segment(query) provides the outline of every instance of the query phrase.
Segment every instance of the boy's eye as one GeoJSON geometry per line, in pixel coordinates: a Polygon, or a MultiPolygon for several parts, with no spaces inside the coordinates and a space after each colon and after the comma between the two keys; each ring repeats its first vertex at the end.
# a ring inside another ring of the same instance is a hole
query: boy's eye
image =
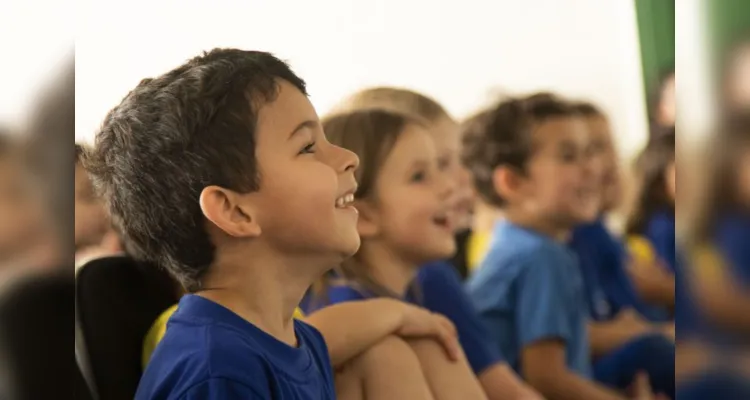
{"type": "Polygon", "coordinates": [[[422,171],[418,171],[418,172],[413,173],[410,179],[411,182],[421,182],[425,180],[426,178],[426,172],[422,171]]]}
{"type": "Polygon", "coordinates": [[[309,143],[301,150],[300,150],[299,154],[311,154],[315,152],[315,141],[309,143]]]}

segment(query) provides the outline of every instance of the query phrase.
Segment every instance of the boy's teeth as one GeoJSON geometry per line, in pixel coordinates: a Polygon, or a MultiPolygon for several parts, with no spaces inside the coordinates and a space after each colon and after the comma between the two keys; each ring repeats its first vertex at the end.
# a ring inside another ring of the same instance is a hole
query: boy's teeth
{"type": "Polygon", "coordinates": [[[354,200],[354,195],[352,194],[347,194],[343,196],[336,199],[336,206],[339,207],[344,207],[353,202],[354,200]]]}

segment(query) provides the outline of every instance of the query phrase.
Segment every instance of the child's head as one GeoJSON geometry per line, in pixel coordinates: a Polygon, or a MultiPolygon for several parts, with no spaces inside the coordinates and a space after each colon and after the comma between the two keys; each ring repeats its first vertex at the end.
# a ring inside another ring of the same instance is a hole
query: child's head
{"type": "Polygon", "coordinates": [[[357,213],[346,202],[357,186],[353,174],[359,161],[353,153],[330,144],[325,137],[317,115],[306,95],[305,83],[283,62],[267,53],[232,49],[216,49],[192,59],[160,77],[144,80],[108,114],[96,139],[96,147],[85,159],[84,164],[108,203],[113,220],[131,252],[166,268],[191,292],[221,281],[227,268],[245,271],[248,259],[255,260],[253,267],[260,263],[294,266],[294,273],[314,277],[356,251],[360,243],[356,228],[357,213]]]}
{"type": "Polygon", "coordinates": [[[503,209],[506,215],[516,214],[542,223],[554,230],[567,229],[579,223],[594,220],[598,214],[599,206],[598,188],[592,170],[588,129],[576,109],[565,101],[548,94],[540,94],[526,98],[507,100],[482,114],[478,121],[468,128],[464,138],[464,163],[471,169],[477,191],[487,203],[503,209]]]}
{"type": "Polygon", "coordinates": [[[88,174],[81,164],[81,160],[84,150],[81,145],[76,144],[75,183],[75,245],[77,250],[99,244],[108,230],[109,223],[105,211],[104,206],[99,197],[95,193],[88,174]]]}
{"type": "Polygon", "coordinates": [[[593,104],[584,102],[575,104],[575,108],[584,119],[589,130],[593,160],[601,192],[601,211],[605,213],[611,211],[617,207],[622,196],[622,185],[619,167],[619,158],[609,122],[605,114],[593,104]]]}
{"type": "Polygon", "coordinates": [[[408,89],[389,87],[376,87],[359,91],[344,101],[339,107],[339,111],[351,111],[365,109],[383,109],[418,117],[427,123],[429,131],[433,137],[438,153],[441,168],[456,182],[454,197],[457,229],[462,230],[470,226],[474,195],[471,185],[469,172],[461,165],[460,154],[461,139],[458,125],[442,105],[433,99],[423,94],[408,89]]]}
{"type": "Polygon", "coordinates": [[[650,218],[657,212],[667,212],[674,213],[676,193],[676,145],[674,129],[672,132],[664,133],[656,136],[650,140],[646,147],[639,156],[636,163],[635,172],[638,187],[635,205],[627,225],[627,233],[632,234],[639,234],[643,233],[650,218]]]}
{"type": "Polygon", "coordinates": [[[663,71],[660,76],[654,91],[651,97],[651,119],[657,125],[667,127],[675,125],[676,117],[675,75],[675,70],[673,66],[663,71]]]}
{"type": "Polygon", "coordinates": [[[352,151],[358,155],[361,161],[360,167],[355,174],[359,183],[354,199],[360,214],[358,228],[362,243],[361,251],[355,256],[356,262],[343,264],[344,273],[355,276],[366,274],[366,268],[362,264],[374,264],[379,260],[364,260],[374,247],[386,251],[405,263],[416,266],[426,262],[450,257],[455,250],[453,231],[453,216],[451,200],[454,183],[441,171],[434,142],[425,122],[415,117],[379,109],[367,109],[338,114],[326,119],[323,124],[327,137],[332,143],[352,151]]]}

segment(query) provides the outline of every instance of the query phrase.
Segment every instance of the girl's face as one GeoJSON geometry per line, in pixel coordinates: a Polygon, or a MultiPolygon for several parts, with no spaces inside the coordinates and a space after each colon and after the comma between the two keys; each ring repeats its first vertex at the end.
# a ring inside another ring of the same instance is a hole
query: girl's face
{"type": "Polygon", "coordinates": [[[374,228],[373,236],[381,241],[388,249],[401,258],[417,265],[432,261],[450,257],[455,251],[454,231],[455,227],[455,218],[453,205],[454,183],[441,167],[433,138],[427,130],[414,125],[408,125],[400,135],[383,164],[375,182],[374,198],[367,210],[362,210],[361,218],[368,219],[374,228]]]}
{"type": "Polygon", "coordinates": [[[458,231],[468,229],[471,225],[475,195],[471,181],[471,172],[462,165],[460,158],[461,140],[458,123],[450,119],[444,118],[431,125],[430,132],[434,140],[438,158],[439,165],[449,179],[454,182],[455,188],[452,201],[454,205],[455,221],[455,227],[458,231]]]}
{"type": "Polygon", "coordinates": [[[601,193],[601,205],[602,211],[607,212],[617,207],[622,195],[622,191],[619,167],[619,161],[617,151],[614,144],[608,121],[599,115],[585,119],[589,129],[590,141],[592,156],[596,171],[597,180],[600,185],[601,193]]]}

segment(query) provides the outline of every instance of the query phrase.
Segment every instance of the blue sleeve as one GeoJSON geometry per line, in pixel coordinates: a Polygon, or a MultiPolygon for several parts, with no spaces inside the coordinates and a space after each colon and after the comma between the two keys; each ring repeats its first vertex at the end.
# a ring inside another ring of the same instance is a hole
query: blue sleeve
{"type": "Polygon", "coordinates": [[[325,380],[324,389],[331,398],[335,398],[335,388],[333,374],[333,368],[328,349],[323,336],[316,328],[302,321],[296,320],[295,325],[298,329],[296,331],[301,333],[304,344],[310,348],[314,361],[325,380]]]}
{"type": "Polygon", "coordinates": [[[750,224],[743,220],[738,219],[722,223],[717,234],[718,247],[723,256],[726,257],[733,274],[738,277],[746,279],[750,279],[750,244],[750,224]]]}
{"type": "Polygon", "coordinates": [[[267,393],[261,394],[254,389],[244,384],[231,379],[223,378],[211,378],[193,386],[180,396],[178,400],[214,400],[237,399],[262,400],[271,399],[271,394],[267,393]]]}
{"type": "Polygon", "coordinates": [[[300,304],[300,309],[307,315],[327,306],[343,302],[363,300],[369,298],[365,293],[345,284],[337,284],[328,288],[328,289],[324,295],[315,296],[310,292],[307,293],[300,304]]]}
{"type": "Polygon", "coordinates": [[[567,277],[564,273],[565,269],[552,257],[540,251],[525,263],[524,269],[517,279],[516,284],[516,303],[514,309],[517,324],[516,331],[520,347],[524,347],[537,341],[547,339],[560,339],[566,342],[572,342],[575,328],[570,325],[569,310],[571,299],[565,292],[567,277]]]}
{"type": "Polygon", "coordinates": [[[475,374],[478,375],[488,367],[503,361],[502,357],[497,347],[492,342],[488,331],[481,321],[468,296],[464,291],[458,275],[452,266],[448,264],[434,264],[420,268],[418,279],[422,293],[422,306],[431,311],[442,314],[451,320],[457,328],[460,343],[475,374]]]}
{"type": "Polygon", "coordinates": [[[655,217],[649,225],[647,236],[652,243],[657,254],[667,265],[670,271],[674,272],[677,260],[676,253],[675,224],[673,219],[659,217],[655,217]]]}

